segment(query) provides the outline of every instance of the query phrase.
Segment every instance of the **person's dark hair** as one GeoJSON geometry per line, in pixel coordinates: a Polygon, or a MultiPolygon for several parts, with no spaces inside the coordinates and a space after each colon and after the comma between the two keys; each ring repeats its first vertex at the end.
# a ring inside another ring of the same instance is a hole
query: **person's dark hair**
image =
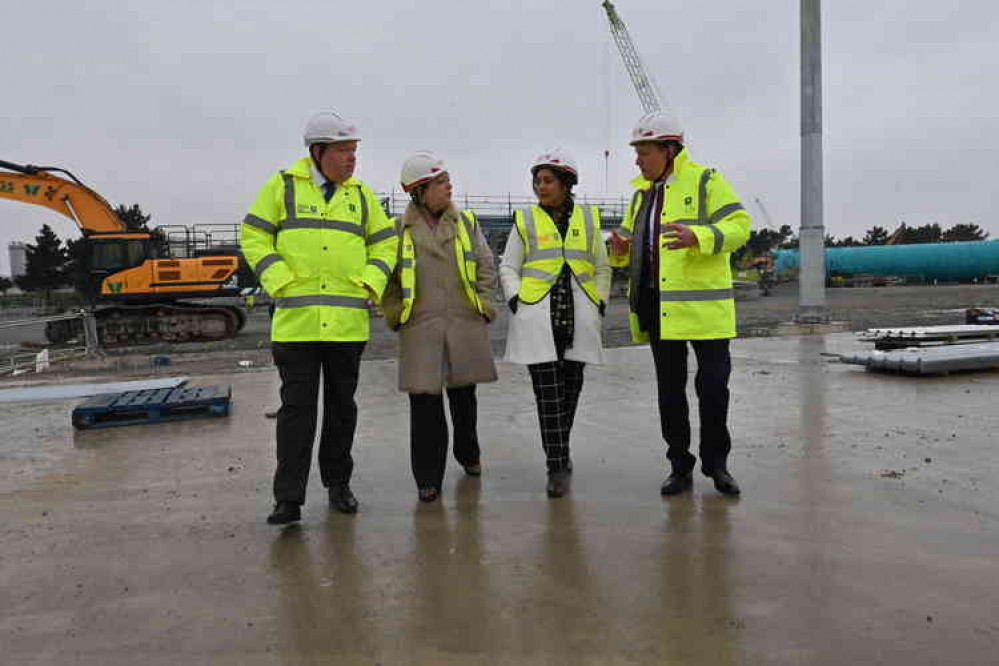
{"type": "Polygon", "coordinates": [[[670,140],[661,143],[666,147],[673,146],[675,149],[675,154],[679,154],[684,148],[683,144],[677,141],[670,140]]]}
{"type": "Polygon", "coordinates": [[[329,143],[315,143],[310,146],[310,155],[317,168],[320,168],[323,155],[330,145],[329,143]]]}
{"type": "Polygon", "coordinates": [[[418,205],[424,205],[424,195],[429,185],[429,181],[419,185],[412,189],[409,193],[412,201],[418,205]]]}
{"type": "Polygon", "coordinates": [[[562,183],[566,191],[566,196],[571,200],[574,196],[572,189],[577,183],[577,177],[567,171],[549,166],[540,166],[532,170],[532,189],[534,189],[534,184],[538,172],[542,170],[548,170],[553,173],[558,180],[562,183]]]}

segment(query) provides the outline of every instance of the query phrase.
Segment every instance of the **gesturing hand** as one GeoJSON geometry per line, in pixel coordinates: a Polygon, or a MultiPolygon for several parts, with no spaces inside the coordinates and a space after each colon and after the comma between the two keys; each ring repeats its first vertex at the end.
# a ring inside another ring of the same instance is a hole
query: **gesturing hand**
{"type": "Polygon", "coordinates": [[[676,223],[672,223],[665,226],[665,231],[663,235],[666,240],[665,245],[667,249],[674,250],[694,246],[697,242],[696,236],[692,230],[684,224],[676,223]]]}

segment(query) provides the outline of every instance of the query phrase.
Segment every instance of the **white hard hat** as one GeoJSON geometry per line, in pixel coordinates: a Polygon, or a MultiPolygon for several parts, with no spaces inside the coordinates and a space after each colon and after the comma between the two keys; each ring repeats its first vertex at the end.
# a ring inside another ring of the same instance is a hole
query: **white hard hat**
{"type": "Polygon", "coordinates": [[[556,148],[542,153],[532,162],[531,169],[532,176],[539,169],[543,167],[547,167],[564,171],[568,173],[578,182],[578,170],[575,161],[570,154],[561,148],[556,148]]]}
{"type": "Polygon", "coordinates": [[[418,186],[448,171],[444,161],[430,151],[420,151],[407,158],[401,167],[401,183],[404,191],[409,192],[418,186]]]}
{"type": "Polygon", "coordinates": [[[304,143],[307,148],[318,143],[331,143],[351,141],[360,141],[361,139],[356,125],[348,121],[335,112],[325,111],[313,115],[306,124],[304,132],[304,143]]]}
{"type": "Polygon", "coordinates": [[[674,141],[684,143],[683,131],[676,115],[667,109],[646,114],[639,120],[632,132],[631,146],[644,142],[653,142],[674,141]]]}

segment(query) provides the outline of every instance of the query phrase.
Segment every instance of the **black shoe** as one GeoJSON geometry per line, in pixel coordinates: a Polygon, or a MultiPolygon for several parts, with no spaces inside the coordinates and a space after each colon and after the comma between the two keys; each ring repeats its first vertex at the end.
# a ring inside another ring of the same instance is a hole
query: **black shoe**
{"type": "Polygon", "coordinates": [[[437,500],[440,494],[438,489],[434,487],[428,487],[424,488],[420,488],[418,492],[419,500],[426,503],[431,503],[437,500]]]}
{"type": "Polygon", "coordinates": [[[716,490],[724,495],[733,496],[737,496],[742,493],[737,483],[728,471],[724,470],[715,470],[710,472],[706,471],[703,474],[713,480],[716,490]]]}
{"type": "Polygon", "coordinates": [[[350,514],[356,513],[358,509],[358,502],[351,490],[348,484],[342,484],[329,488],[329,499],[330,503],[335,509],[341,513],[350,514]]]}
{"type": "Polygon", "coordinates": [[[661,487],[661,496],[674,496],[692,490],[693,484],[693,478],[691,472],[673,472],[666,478],[661,487]]]}
{"type": "Polygon", "coordinates": [[[466,474],[471,477],[477,477],[481,476],[482,468],[480,463],[473,463],[475,464],[464,465],[463,467],[466,474]]]}
{"type": "Polygon", "coordinates": [[[570,471],[561,471],[559,472],[549,472],[546,491],[549,498],[558,498],[562,497],[569,491],[570,483],[570,471]]]}
{"type": "Polygon", "coordinates": [[[294,522],[300,521],[301,517],[300,507],[297,503],[291,502],[277,502],[273,511],[267,518],[267,523],[273,525],[282,525],[294,522]]]}

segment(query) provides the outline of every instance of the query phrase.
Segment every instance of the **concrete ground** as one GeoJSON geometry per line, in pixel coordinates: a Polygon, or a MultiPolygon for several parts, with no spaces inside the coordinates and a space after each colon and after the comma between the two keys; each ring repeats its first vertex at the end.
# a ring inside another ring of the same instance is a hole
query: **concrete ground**
{"type": "Polygon", "coordinates": [[[74,432],[68,418],[75,401],[0,405],[0,662],[19,665],[334,664],[396,665],[785,664],[996,664],[999,651],[999,409],[999,372],[918,379],[870,374],[819,356],[859,346],[850,334],[735,341],[731,423],[736,441],[730,465],[745,491],[740,500],[723,498],[700,476],[692,494],[665,501],[658,494],[663,468],[649,351],[640,347],[611,350],[607,367],[590,367],[573,438],[575,476],[570,496],[549,501],[529,379],[522,368],[500,365],[500,383],[480,387],[480,427],[485,471],[481,480],[467,479],[452,461],[441,502],[420,505],[409,473],[407,400],[395,391],[395,361],[376,360],[363,363],[354,487],[362,504],[359,515],[345,516],[328,511],[315,468],[301,526],[282,529],[266,526],[273,466],[273,424],[261,412],[275,402],[277,379],[273,371],[198,377],[193,383],[232,383],[235,409],[230,418],[74,432]]]}

